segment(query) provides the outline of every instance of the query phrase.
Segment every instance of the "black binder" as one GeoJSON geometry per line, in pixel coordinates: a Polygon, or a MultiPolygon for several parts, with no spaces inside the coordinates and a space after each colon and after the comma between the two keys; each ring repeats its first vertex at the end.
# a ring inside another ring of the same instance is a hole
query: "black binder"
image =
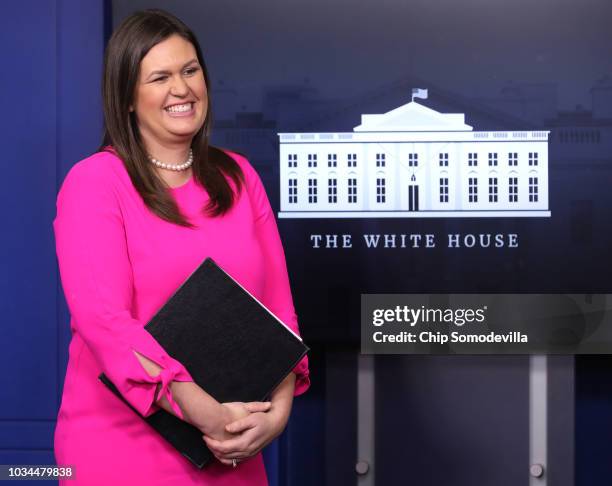
{"type": "MultiPolygon", "coordinates": [[[[184,365],[198,385],[220,402],[240,402],[265,401],[309,350],[299,337],[211,259],[207,257],[157,313],[145,327],[168,353],[172,357],[184,365]]],[[[160,410],[143,419],[198,468],[204,467],[213,457],[203,440],[201,431],[164,410],[160,410]]],[[[103,373],[98,378],[136,412],[103,373]]]]}

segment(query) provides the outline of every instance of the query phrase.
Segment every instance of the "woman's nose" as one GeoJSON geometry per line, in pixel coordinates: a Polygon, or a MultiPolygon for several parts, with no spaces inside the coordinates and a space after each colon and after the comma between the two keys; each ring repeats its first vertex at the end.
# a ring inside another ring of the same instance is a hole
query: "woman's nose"
{"type": "Polygon", "coordinates": [[[178,76],[173,76],[170,88],[170,93],[176,96],[186,96],[189,90],[187,83],[180,75],[178,76]]]}

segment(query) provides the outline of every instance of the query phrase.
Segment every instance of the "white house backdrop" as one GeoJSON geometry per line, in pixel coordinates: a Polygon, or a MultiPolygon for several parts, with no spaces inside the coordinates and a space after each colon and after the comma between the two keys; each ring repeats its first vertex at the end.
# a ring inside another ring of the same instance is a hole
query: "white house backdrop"
{"type": "Polygon", "coordinates": [[[544,217],[550,217],[548,198],[548,131],[476,131],[465,123],[465,115],[440,113],[412,100],[411,102],[383,114],[363,114],[361,124],[347,133],[280,133],[280,218],[321,218],[544,217]]]}

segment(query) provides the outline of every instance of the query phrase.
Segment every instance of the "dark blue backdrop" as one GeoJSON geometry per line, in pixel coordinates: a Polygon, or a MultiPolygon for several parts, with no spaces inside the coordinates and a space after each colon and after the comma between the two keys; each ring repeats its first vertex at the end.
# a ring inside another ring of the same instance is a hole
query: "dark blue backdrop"
{"type": "MultiPolygon", "coordinates": [[[[340,49],[347,36],[329,34],[338,27],[325,22],[321,12],[301,20],[319,40],[303,42],[282,17],[259,1],[257,17],[236,7],[206,6],[213,18],[198,24],[216,88],[217,139],[223,145],[246,150],[258,167],[276,204],[277,158],[269,157],[267,133],[286,129],[264,109],[289,98],[305,107],[311,118],[286,121],[295,131],[326,131],[325,119],[307,110],[321,100],[317,88],[329,98],[340,95],[348,76],[354,84],[345,88],[360,103],[344,106],[344,118],[334,118],[333,130],[350,130],[367,106],[381,112],[405,102],[408,90],[425,82],[432,95],[429,105],[441,111],[464,111],[478,129],[511,129],[513,116],[556,131],[551,147],[551,221],[511,221],[495,224],[493,228],[518,231],[528,244],[516,254],[484,252],[400,256],[411,275],[394,274],[398,256],[394,251],[359,270],[354,264],[368,257],[357,253],[308,255],[305,240],[311,229],[339,232],[335,223],[298,225],[286,221],[280,223],[287,252],[292,281],[303,332],[314,348],[312,359],[313,389],[296,402],[294,415],[288,431],[266,456],[272,484],[323,484],[351,484],[353,471],[329,469],[331,463],[354,459],[355,421],[354,347],[358,331],[358,290],[369,291],[468,290],[579,290],[610,291],[611,197],[610,117],[593,117],[585,77],[592,80],[612,71],[611,33],[600,27],[611,11],[602,1],[573,6],[531,6],[518,2],[498,8],[443,11],[416,1],[412,16],[403,23],[391,4],[366,18],[361,1],[354,11],[351,42],[340,49]],[[414,32],[411,46],[399,57],[391,33],[378,46],[359,31],[374,25],[414,32]],[[493,86],[504,86],[504,73],[536,82],[506,85],[493,112],[484,98],[492,97],[493,86]],[[256,69],[266,51],[254,53],[254,47],[275,45],[287,41],[287,49],[268,56],[268,69],[256,69]],[[597,148],[579,139],[581,130],[600,128],[607,136],[597,148]],[[346,278],[330,279],[326,266],[341,263],[353,268],[346,278]],[[474,34],[457,47],[461,19],[474,34]],[[560,83],[559,102],[548,98],[547,82],[560,83]],[[349,59],[352,70],[331,69],[333,59],[349,59]],[[227,58],[257,60],[236,70],[227,58]],[[561,131],[579,134],[571,147],[562,141],[561,131]],[[295,81],[289,88],[271,86],[275,79],[295,81]],[[306,56],[296,57],[295,51],[317,41],[306,56]],[[452,268],[452,274],[441,283],[435,272],[452,268]],[[270,88],[261,105],[257,100],[266,82],[270,88]],[[399,58],[406,59],[409,74],[397,67],[399,58]],[[503,52],[495,62],[489,61],[495,48],[503,52]],[[512,117],[499,116],[503,108],[512,112],[512,117]],[[546,23],[550,15],[559,16],[556,22],[546,23]],[[466,69],[451,63],[458,57],[466,69]],[[345,383],[340,391],[333,389],[335,383],[345,383]],[[257,78],[259,72],[269,72],[269,77],[257,78]],[[249,86],[249,76],[260,84],[249,86]],[[315,81],[301,78],[309,72],[315,81]],[[324,450],[335,452],[327,459],[324,450]],[[521,35],[522,28],[534,35],[521,35]]],[[[3,3],[4,24],[0,32],[3,65],[2,98],[5,116],[0,129],[5,150],[5,188],[1,196],[8,222],[2,235],[0,312],[2,323],[0,365],[5,377],[0,403],[0,464],[52,464],[53,431],[64,377],[69,337],[68,319],[58,279],[52,231],[56,192],[68,168],[97,148],[101,130],[99,82],[105,37],[112,25],[110,1],[44,0],[3,3]]],[[[608,357],[578,357],[576,361],[576,485],[589,486],[612,478],[611,448],[612,424],[612,360],[608,357]]],[[[410,231],[448,230],[477,231],[492,227],[484,222],[414,222],[410,231]]],[[[373,223],[382,232],[395,232],[396,222],[373,223]]],[[[173,10],[168,2],[145,2],[159,6],[173,10]]],[[[133,1],[125,10],[143,6],[133,1]]]]}

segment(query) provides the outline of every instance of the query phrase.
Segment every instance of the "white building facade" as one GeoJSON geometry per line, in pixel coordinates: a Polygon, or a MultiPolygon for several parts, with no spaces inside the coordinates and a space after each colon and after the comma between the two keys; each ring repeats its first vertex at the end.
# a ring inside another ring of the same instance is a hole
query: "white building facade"
{"type": "Polygon", "coordinates": [[[280,133],[280,218],[492,217],[551,217],[548,202],[548,131],[523,131],[497,132],[475,131],[465,123],[464,114],[442,114],[415,102],[411,102],[384,114],[376,115],[362,115],[362,123],[348,133],[280,133]]]}

